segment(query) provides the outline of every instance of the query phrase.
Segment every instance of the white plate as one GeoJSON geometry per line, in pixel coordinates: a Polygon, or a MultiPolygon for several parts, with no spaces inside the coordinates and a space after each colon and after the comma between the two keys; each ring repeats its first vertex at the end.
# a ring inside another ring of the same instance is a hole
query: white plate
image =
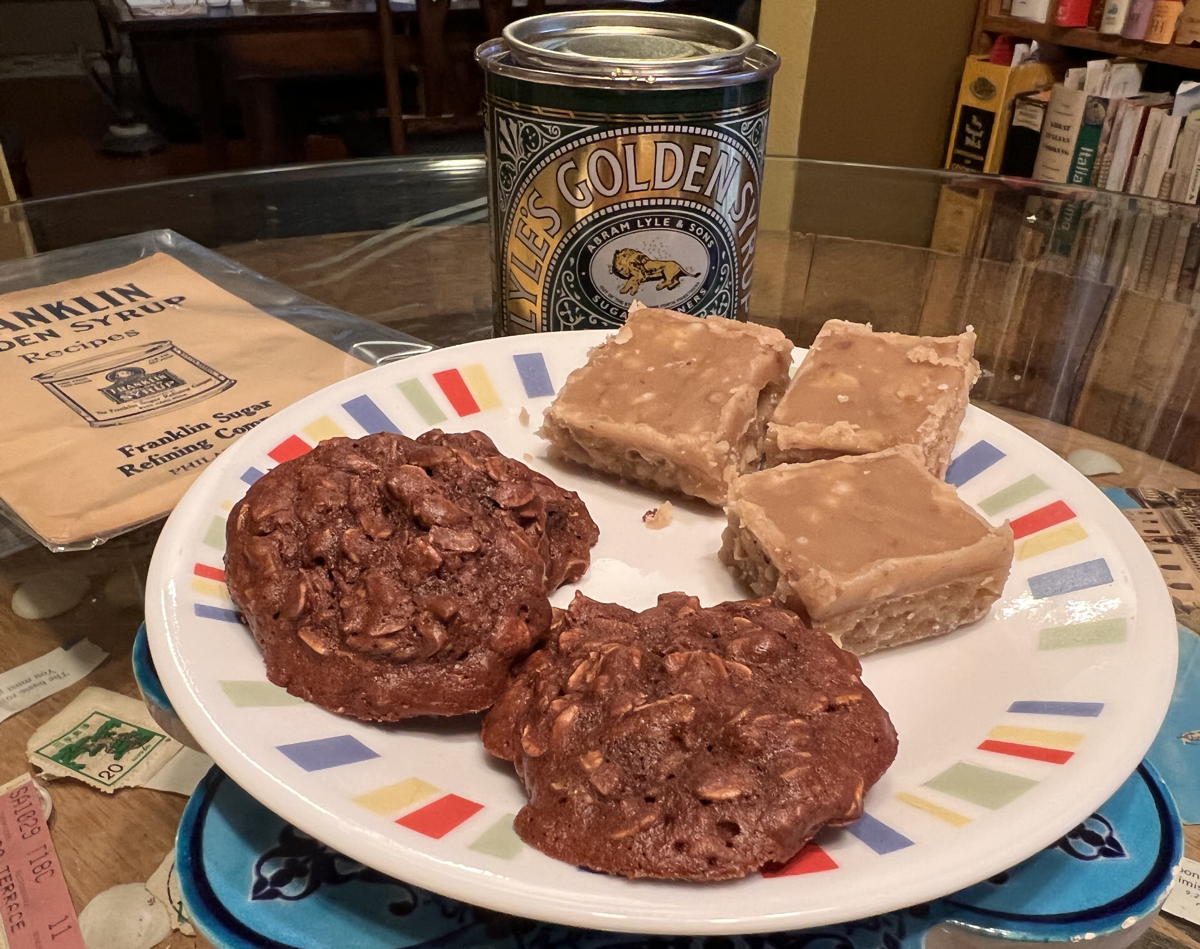
{"type": "Polygon", "coordinates": [[[643,609],[662,591],[683,589],[709,604],[746,595],[716,559],[722,515],[700,504],[677,503],[674,523],[659,532],[643,527],[641,515],[662,497],[551,463],[534,431],[554,389],[604,335],[591,331],[500,339],[435,351],[343,381],[288,408],[245,435],[203,474],[177,507],[161,535],[150,570],[146,612],[153,657],[170,698],[192,734],[235,781],[285,819],[372,868],[455,898],[514,914],[600,929],[681,934],[758,932],[836,923],[936,898],[1009,868],[1070,829],[1110,796],[1137,764],[1156,732],[1173,686],[1176,661],[1175,625],[1164,584],[1145,546],[1112,503],[1051,451],[979,409],[968,411],[949,478],[995,522],[1014,520],[1018,554],[1005,594],[985,620],[947,637],[867,657],[863,677],[891,714],[900,737],[899,758],[866,798],[867,816],[850,828],[825,831],[783,875],[716,884],[633,882],[572,868],[519,843],[510,826],[524,796],[511,769],[483,752],[474,718],[384,726],[359,723],[296,701],[266,683],[260,654],[220,585],[224,515],[258,473],[330,434],[359,435],[391,426],[413,435],[432,427],[485,430],[505,453],[525,460],[583,496],[602,532],[583,591],[643,609]]]}

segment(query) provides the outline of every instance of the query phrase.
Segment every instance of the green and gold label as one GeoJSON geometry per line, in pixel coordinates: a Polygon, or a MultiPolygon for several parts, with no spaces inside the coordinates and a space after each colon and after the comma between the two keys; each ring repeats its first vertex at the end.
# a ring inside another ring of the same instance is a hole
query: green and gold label
{"type": "Polygon", "coordinates": [[[604,115],[537,108],[491,97],[486,108],[492,183],[492,223],[496,245],[498,330],[505,333],[614,327],[621,324],[632,301],[700,314],[745,319],[754,254],[767,114],[767,102],[701,115],[604,115]]]}

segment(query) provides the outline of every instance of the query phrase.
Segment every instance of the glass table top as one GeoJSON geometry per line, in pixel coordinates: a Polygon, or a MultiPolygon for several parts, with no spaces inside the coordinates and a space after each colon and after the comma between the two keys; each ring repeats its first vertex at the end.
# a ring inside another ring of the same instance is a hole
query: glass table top
{"type": "MultiPolygon", "coordinates": [[[[1200,341],[1196,303],[1200,298],[1200,219],[1197,208],[1119,194],[952,173],[768,158],[750,307],[751,319],[778,327],[799,345],[807,345],[827,318],[869,322],[878,330],[943,336],[974,326],[983,373],[972,400],[1067,457],[1086,448],[1106,471],[1094,479],[1103,486],[1129,488],[1148,505],[1168,505],[1200,489],[1200,341]]],[[[185,179],[0,206],[0,243],[12,258],[167,227],[311,298],[441,346],[490,337],[493,323],[486,167],[481,156],[394,159],[302,166],[185,179]]],[[[152,524],[86,553],[56,554],[15,540],[0,548],[0,672],[86,635],[111,655],[86,681],[136,696],[128,665],[133,633],[140,621],[142,586],[158,527],[152,524]],[[80,591],[69,606],[51,616],[24,618],[12,610],[13,593],[34,581],[80,591]]],[[[146,880],[170,845],[184,799],[141,788],[106,797],[73,782],[55,783],[56,838],[77,908],[114,883],[146,880]]],[[[34,728],[78,694],[76,685],[0,723],[0,781],[27,769],[22,749],[34,728]]],[[[1176,605],[1186,620],[1200,594],[1185,588],[1200,572],[1196,551],[1181,543],[1176,605]]],[[[1164,921],[1149,938],[1196,946],[1194,937],[1164,921]]],[[[1193,828],[1188,854],[1200,852],[1193,828]]],[[[168,945],[193,945],[175,933],[168,945]]]]}

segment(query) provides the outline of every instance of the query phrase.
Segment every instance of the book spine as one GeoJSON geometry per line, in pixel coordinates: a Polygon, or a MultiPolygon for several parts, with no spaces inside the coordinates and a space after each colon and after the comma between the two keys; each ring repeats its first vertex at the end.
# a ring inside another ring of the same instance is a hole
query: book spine
{"type": "Polygon", "coordinates": [[[1014,104],[1013,117],[1006,144],[1000,170],[1003,175],[1026,178],[1033,177],[1048,100],[1037,98],[1018,98],[1014,104]]]}
{"type": "Polygon", "coordinates": [[[1156,0],[1153,7],[1144,39],[1148,43],[1163,45],[1170,44],[1174,36],[1179,19],[1183,9],[1182,0],[1156,0]]]}
{"type": "Polygon", "coordinates": [[[1083,27],[1087,25],[1091,9],[1091,0],[1058,0],[1054,15],[1054,22],[1056,26],[1064,28],[1083,27]]]}
{"type": "Polygon", "coordinates": [[[1120,176],[1109,182],[1108,189],[1137,193],[1139,185],[1144,181],[1144,156],[1143,149],[1145,137],[1153,132],[1152,120],[1155,110],[1149,107],[1140,107],[1136,116],[1130,126],[1131,134],[1128,144],[1128,150],[1124,156],[1126,160],[1126,166],[1120,176]]]}
{"type": "Polygon", "coordinates": [[[1034,178],[1048,182],[1066,183],[1069,178],[1086,95],[1079,90],[1071,90],[1060,84],[1055,86],[1048,105],[1034,171],[1034,178]]]}
{"type": "Polygon", "coordinates": [[[1108,100],[1099,96],[1089,96],[1086,101],[1081,123],[1076,138],[1074,151],[1069,172],[1068,183],[1079,185],[1091,185],[1094,176],[1096,158],[1109,104],[1108,100]]]}
{"type": "Polygon", "coordinates": [[[1194,129],[1185,126],[1180,133],[1176,143],[1175,150],[1170,171],[1172,180],[1171,189],[1168,198],[1173,201],[1180,202],[1184,200],[1190,169],[1196,150],[1196,133],[1194,129]]]}
{"type": "Polygon", "coordinates": [[[1093,30],[1099,30],[1103,19],[1105,7],[1105,0],[1093,0],[1089,12],[1087,27],[1093,30]]]}
{"type": "Polygon", "coordinates": [[[1141,41],[1145,36],[1156,0],[1132,0],[1126,18],[1124,26],[1121,31],[1122,38],[1141,41]]]}
{"type": "Polygon", "coordinates": [[[1182,199],[1189,204],[1196,204],[1200,193],[1200,149],[1193,157],[1189,167],[1183,170],[1187,176],[1187,185],[1182,199]]]}
{"type": "Polygon", "coordinates": [[[1099,31],[1106,34],[1118,35],[1123,31],[1131,0],[1107,0],[1099,31]]]}
{"type": "Polygon", "coordinates": [[[1018,18],[1025,19],[1041,23],[1047,22],[1049,15],[1050,0],[1012,0],[1011,16],[1018,18]]]}
{"type": "Polygon", "coordinates": [[[1180,15],[1180,19],[1175,31],[1174,42],[1180,45],[1190,45],[1200,41],[1200,0],[1187,0],[1180,15]]]}

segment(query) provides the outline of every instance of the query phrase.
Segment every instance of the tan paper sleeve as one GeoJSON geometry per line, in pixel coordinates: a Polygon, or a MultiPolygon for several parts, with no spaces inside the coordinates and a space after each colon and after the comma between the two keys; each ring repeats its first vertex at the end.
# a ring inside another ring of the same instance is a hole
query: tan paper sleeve
{"type": "Polygon", "coordinates": [[[369,367],[352,356],[229,293],[170,256],[160,253],[120,269],[0,296],[0,372],[7,409],[0,418],[0,498],[51,546],[83,546],[169,512],[196,475],[236,438],[296,399],[369,367]]]}

